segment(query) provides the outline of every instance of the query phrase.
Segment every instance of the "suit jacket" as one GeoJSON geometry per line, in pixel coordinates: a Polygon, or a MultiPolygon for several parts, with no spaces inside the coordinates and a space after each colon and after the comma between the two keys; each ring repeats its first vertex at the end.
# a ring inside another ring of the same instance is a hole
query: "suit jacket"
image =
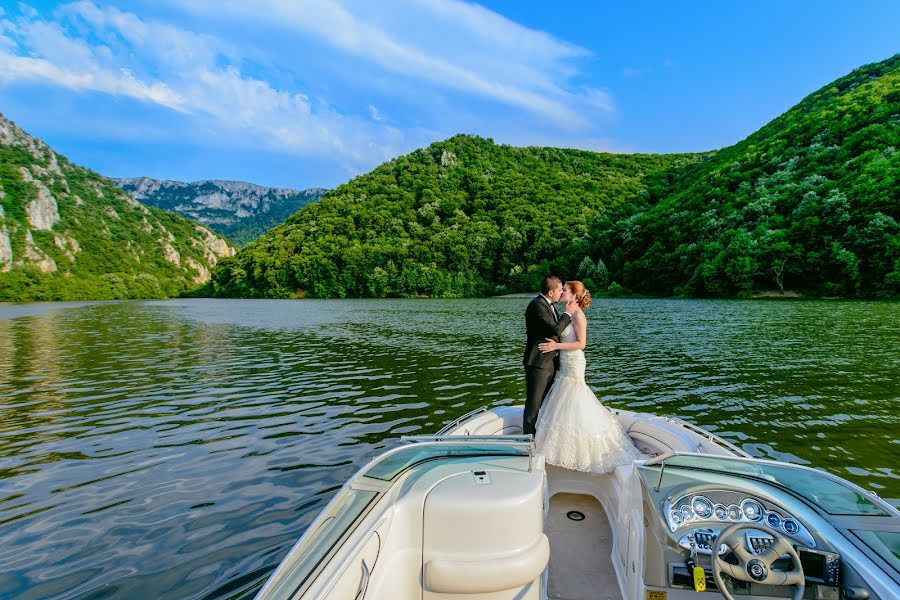
{"type": "Polygon", "coordinates": [[[571,321],[571,317],[566,313],[561,314],[558,323],[554,318],[553,310],[543,296],[539,295],[528,304],[525,314],[527,340],[523,360],[524,366],[540,369],[555,370],[555,363],[558,355],[558,351],[542,353],[537,345],[549,338],[558,342],[562,332],[571,321]]]}

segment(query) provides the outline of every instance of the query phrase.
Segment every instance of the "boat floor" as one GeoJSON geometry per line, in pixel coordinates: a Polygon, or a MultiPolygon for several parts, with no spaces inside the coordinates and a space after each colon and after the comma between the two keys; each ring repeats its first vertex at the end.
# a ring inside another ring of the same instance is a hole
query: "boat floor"
{"type": "Polygon", "coordinates": [[[622,600],[617,579],[611,560],[613,538],[608,519],[600,503],[593,497],[579,494],[559,493],[550,498],[548,532],[550,548],[548,597],[555,600],[580,600],[585,599],[622,600]],[[573,521],[567,517],[568,511],[578,511],[585,515],[584,521],[573,521]]]}

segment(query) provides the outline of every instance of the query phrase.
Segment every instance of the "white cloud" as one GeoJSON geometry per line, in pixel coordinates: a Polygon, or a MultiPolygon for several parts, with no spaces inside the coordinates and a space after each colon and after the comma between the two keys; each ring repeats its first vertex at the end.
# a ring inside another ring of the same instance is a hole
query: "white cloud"
{"type": "Polygon", "coordinates": [[[82,19],[107,43],[118,47],[117,60],[127,60],[126,56],[138,50],[144,59],[151,59],[170,68],[189,69],[198,64],[204,65],[213,64],[221,56],[232,62],[239,59],[239,53],[235,48],[216,37],[192,32],[163,23],[142,19],[133,13],[125,12],[113,7],[101,8],[91,2],[83,0],[63,7],[61,13],[82,19]]]}
{"type": "MultiPolygon", "coordinates": [[[[215,143],[241,147],[269,148],[292,154],[330,157],[354,174],[408,149],[461,130],[488,131],[498,113],[507,127],[550,137],[556,130],[567,140],[583,136],[589,146],[601,138],[591,131],[599,117],[616,111],[609,91],[572,82],[580,76],[580,61],[592,58],[587,50],[514,22],[479,5],[453,0],[400,0],[388,4],[330,0],[161,0],[169,15],[166,20],[146,18],[126,10],[79,0],[44,16],[26,6],[0,19],[0,85],[42,83],[82,92],[96,92],[127,97],[189,115],[184,121],[215,143]],[[350,78],[370,77],[371,87],[360,86],[340,108],[328,101],[330,64],[342,59],[350,78]],[[402,131],[386,124],[382,109],[399,116],[398,102],[418,113],[414,124],[402,131]],[[318,72],[309,76],[297,63],[300,56],[318,72]]],[[[173,130],[173,140],[188,133],[173,130]]]]}
{"type": "Polygon", "coordinates": [[[0,51],[0,83],[34,82],[51,84],[78,91],[96,91],[129,97],[157,104],[179,111],[187,111],[185,99],[164,82],[136,77],[128,67],[123,65],[108,64],[109,48],[103,45],[91,46],[83,40],[69,36],[59,24],[38,20],[33,12],[28,11],[24,17],[15,22],[6,21],[0,22],[0,29],[4,32],[5,50],[0,51]],[[23,56],[14,52],[20,45],[29,56],[23,56]]]}
{"type": "MultiPolygon", "coordinates": [[[[258,0],[252,4],[239,0],[191,0],[177,4],[210,18],[261,24],[268,28],[299,33],[386,71],[420,80],[435,86],[486,98],[538,114],[558,125],[572,130],[587,124],[578,107],[586,99],[566,90],[563,83],[577,71],[568,61],[588,55],[588,51],[557,40],[545,33],[526,28],[480,6],[447,0],[436,2],[413,0],[390,5],[377,4],[377,11],[366,19],[353,13],[335,0],[258,0]],[[444,32],[435,36],[427,36],[415,28],[429,33],[444,32]],[[415,23],[405,25],[414,11],[415,23]],[[438,20],[423,27],[423,19],[438,20]],[[404,41],[406,37],[415,38],[414,42],[404,41]]],[[[374,11],[371,4],[353,5],[359,12],[374,11]]]]}
{"type": "MultiPolygon", "coordinates": [[[[19,82],[37,82],[48,83],[79,91],[98,91],[116,95],[128,96],[140,100],[154,103],[179,111],[186,111],[184,98],[165,84],[157,81],[146,82],[135,78],[129,70],[122,68],[117,70],[100,68],[89,55],[84,52],[85,48],[76,44],[72,44],[67,40],[66,45],[71,52],[71,56],[79,56],[85,59],[77,69],[60,66],[49,59],[18,56],[9,51],[10,46],[5,50],[0,50],[0,82],[6,83],[19,82]]],[[[69,64],[71,60],[65,59],[60,62],[69,64]]]]}
{"type": "Polygon", "coordinates": [[[383,127],[375,128],[366,120],[343,116],[326,105],[314,106],[304,94],[277,89],[266,81],[242,74],[236,50],[221,40],[141,18],[114,8],[99,7],[87,1],[63,6],[61,22],[47,22],[30,13],[14,23],[4,22],[1,31],[14,38],[8,48],[14,48],[17,42],[30,56],[22,56],[0,48],[0,83],[45,83],[79,91],[93,91],[128,97],[155,104],[213,122],[220,133],[232,131],[231,141],[240,145],[261,146],[299,154],[339,155],[354,163],[388,159],[396,153],[397,131],[383,127]],[[156,71],[165,81],[156,80],[151,73],[156,71]]]}
{"type": "MultiPolygon", "coordinates": [[[[520,81],[522,84],[550,91],[560,91],[557,82],[578,73],[570,61],[590,57],[590,51],[553,37],[545,32],[523,26],[479,5],[455,0],[410,0],[411,5],[425,13],[431,13],[441,19],[441,27],[435,28],[448,30],[453,39],[459,40],[458,44],[452,44],[454,55],[459,56],[461,50],[468,56],[467,64],[473,68],[489,71],[494,66],[493,75],[520,81]]],[[[446,44],[446,38],[439,38],[439,44],[446,44]]],[[[433,47],[433,51],[439,51],[438,47],[433,47]]]]}

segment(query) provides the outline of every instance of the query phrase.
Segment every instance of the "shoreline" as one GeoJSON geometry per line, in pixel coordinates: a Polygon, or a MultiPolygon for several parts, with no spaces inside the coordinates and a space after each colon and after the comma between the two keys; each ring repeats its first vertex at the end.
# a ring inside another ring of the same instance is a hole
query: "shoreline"
{"type": "MultiPolygon", "coordinates": [[[[438,298],[427,296],[408,297],[360,298],[353,297],[341,298],[319,298],[299,297],[273,298],[196,296],[192,295],[152,298],[131,298],[68,300],[32,300],[18,301],[0,300],[0,309],[17,307],[47,305],[76,307],[85,304],[137,301],[149,302],[175,300],[266,300],[285,301],[308,300],[466,300],[493,299],[531,299],[539,292],[519,292],[507,294],[488,296],[468,296],[452,298],[438,298]]],[[[640,299],[655,300],[712,301],[784,301],[807,302],[821,301],[862,303],[875,302],[886,302],[893,303],[900,302],[900,298],[854,298],[806,296],[796,292],[787,291],[783,294],[779,292],[766,291],[753,293],[750,297],[738,298],[711,297],[656,296],[636,294],[592,294],[592,300],[611,299],[636,300],[640,299]]]]}

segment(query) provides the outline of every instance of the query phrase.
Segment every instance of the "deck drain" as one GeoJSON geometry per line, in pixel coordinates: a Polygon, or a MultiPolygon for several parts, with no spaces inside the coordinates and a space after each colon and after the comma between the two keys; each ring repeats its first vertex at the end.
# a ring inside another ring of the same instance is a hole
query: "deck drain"
{"type": "Polygon", "coordinates": [[[577,521],[581,521],[585,519],[585,515],[581,512],[577,511],[567,511],[567,516],[570,520],[577,521]]]}

